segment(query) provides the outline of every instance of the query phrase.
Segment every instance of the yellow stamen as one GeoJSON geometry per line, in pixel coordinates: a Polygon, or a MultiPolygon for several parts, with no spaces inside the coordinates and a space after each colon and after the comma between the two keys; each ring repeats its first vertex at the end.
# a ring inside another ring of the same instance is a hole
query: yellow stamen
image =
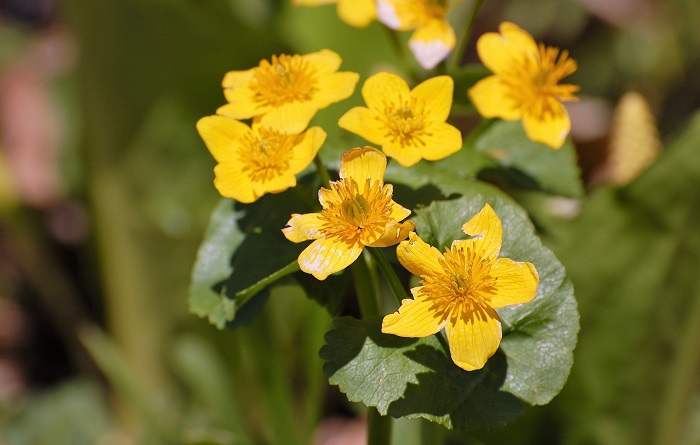
{"type": "Polygon", "coordinates": [[[279,106],[283,104],[296,101],[301,102],[310,100],[318,89],[317,84],[318,80],[315,68],[300,56],[296,55],[272,56],[271,61],[263,60],[254,74],[251,85],[256,101],[265,106],[279,106]]]}
{"type": "Polygon", "coordinates": [[[244,166],[243,171],[247,173],[251,181],[256,182],[266,182],[285,174],[289,169],[289,164],[293,150],[296,136],[288,134],[264,127],[260,127],[256,135],[247,137],[246,143],[241,146],[238,150],[241,162],[244,166]]]}
{"type": "Polygon", "coordinates": [[[379,238],[382,234],[386,225],[390,220],[392,189],[390,185],[383,185],[379,182],[367,180],[364,188],[361,192],[357,183],[351,177],[331,183],[331,192],[327,206],[321,213],[321,219],[326,223],[321,230],[325,236],[336,236],[346,241],[355,242],[359,241],[363,244],[369,244],[379,238]]]}
{"type": "Polygon", "coordinates": [[[422,105],[414,98],[412,97],[408,100],[403,101],[403,106],[395,108],[394,104],[387,104],[381,117],[386,129],[385,137],[393,142],[403,145],[416,145],[415,142],[421,145],[426,146],[423,137],[431,135],[425,132],[425,114],[422,105]]]}

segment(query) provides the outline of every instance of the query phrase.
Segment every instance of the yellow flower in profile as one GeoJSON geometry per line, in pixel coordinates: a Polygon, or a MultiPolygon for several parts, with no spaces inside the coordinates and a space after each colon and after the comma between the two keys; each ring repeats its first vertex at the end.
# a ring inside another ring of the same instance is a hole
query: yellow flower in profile
{"type": "Polygon", "coordinates": [[[459,130],[445,122],[450,112],[454,86],[452,78],[448,76],[439,76],[426,80],[411,90],[403,79],[396,75],[383,72],[370,77],[363,85],[362,94],[368,107],[356,107],[350,110],[341,117],[338,123],[340,127],[357,134],[374,144],[380,145],[386,155],[395,159],[404,167],[409,167],[422,159],[433,160],[442,159],[459,150],[462,146],[462,138],[459,130]]]}
{"type": "Polygon", "coordinates": [[[574,94],[579,88],[575,85],[557,83],[563,78],[575,72],[577,68],[576,62],[568,56],[568,52],[536,43],[530,35],[515,24],[505,22],[500,25],[500,33],[486,33],[477,40],[477,49],[481,62],[495,74],[476,83],[469,91],[469,96],[481,115],[487,118],[499,118],[510,121],[521,120],[526,133],[531,140],[545,144],[555,149],[561,148],[570,129],[570,116],[561,102],[575,100],[574,94]]]}
{"type": "Polygon", "coordinates": [[[298,262],[301,270],[322,281],[331,274],[344,269],[357,259],[365,247],[384,247],[393,245],[406,238],[415,226],[413,222],[400,222],[412,213],[392,200],[393,188],[391,184],[384,184],[383,179],[386,168],[386,157],[379,151],[371,147],[350,149],[341,156],[340,180],[330,183],[330,190],[322,187],[319,192],[319,200],[323,209],[320,213],[300,214],[293,214],[283,231],[284,235],[291,241],[297,243],[312,239],[315,240],[299,255],[298,262]]]}
{"type": "Polygon", "coordinates": [[[259,123],[253,123],[251,128],[243,123],[231,118],[219,115],[203,117],[197,123],[197,129],[210,152],[218,163],[215,167],[215,186],[222,196],[232,198],[243,203],[252,203],[267,193],[279,193],[296,185],[296,175],[302,171],[310,164],[324,142],[327,134],[319,127],[313,127],[300,134],[288,134],[259,123]]]}
{"type": "Polygon", "coordinates": [[[355,27],[367,27],[376,17],[376,8],[374,0],[292,0],[292,4],[298,6],[314,6],[337,3],[337,9],[339,17],[346,23],[355,27]]]}
{"type": "Polygon", "coordinates": [[[447,57],[456,44],[456,38],[454,30],[446,18],[447,13],[450,7],[447,0],[377,0],[377,18],[388,27],[395,30],[415,30],[408,43],[411,50],[421,66],[426,69],[431,69],[447,57]]]}
{"type": "Polygon", "coordinates": [[[502,227],[501,222],[491,206],[487,205],[461,228],[474,238],[466,240],[457,240],[442,254],[419,238],[415,233],[411,233],[409,239],[400,243],[397,249],[398,259],[410,272],[421,277],[421,286],[412,289],[413,299],[404,299],[397,313],[383,317],[382,332],[405,337],[425,337],[436,333],[444,327],[452,359],[456,365],[468,371],[482,368],[486,362],[498,349],[502,336],[501,322],[495,308],[530,302],[535,298],[539,279],[535,268],[530,262],[520,262],[505,258],[499,258],[502,240],[502,227]]]}
{"type": "Polygon", "coordinates": [[[288,55],[272,56],[271,61],[263,60],[258,67],[243,71],[231,71],[226,74],[222,83],[228,104],[221,106],[216,113],[238,119],[260,118],[261,124],[289,133],[299,133],[305,129],[317,111],[346,98],[352,94],[360,75],[353,72],[337,72],[342,60],[338,54],[328,49],[305,55],[288,55]]]}

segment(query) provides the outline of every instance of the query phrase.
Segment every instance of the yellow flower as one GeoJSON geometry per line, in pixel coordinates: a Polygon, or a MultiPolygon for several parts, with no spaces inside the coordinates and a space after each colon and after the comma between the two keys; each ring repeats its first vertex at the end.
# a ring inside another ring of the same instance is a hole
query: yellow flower
{"type": "Polygon", "coordinates": [[[502,239],[502,222],[487,203],[484,208],[462,227],[463,231],[475,238],[464,240],[455,240],[443,255],[434,247],[428,245],[412,232],[408,240],[401,242],[397,249],[398,259],[410,272],[421,277],[421,286],[412,289],[413,299],[404,299],[397,313],[387,315],[383,320],[382,332],[405,337],[425,337],[436,333],[444,327],[453,361],[460,367],[468,371],[480,369],[498,348],[502,337],[500,318],[494,309],[506,306],[530,302],[535,298],[539,279],[535,268],[530,262],[521,262],[499,257],[502,239]]]}
{"type": "Polygon", "coordinates": [[[352,26],[359,27],[367,27],[376,17],[376,8],[374,0],[292,0],[292,5],[303,6],[315,6],[327,4],[337,3],[338,16],[346,23],[352,26]]]}
{"type": "Polygon", "coordinates": [[[357,134],[374,144],[380,145],[386,155],[395,159],[403,166],[408,167],[423,159],[432,160],[442,159],[459,150],[462,146],[462,138],[459,130],[445,122],[450,112],[454,85],[451,76],[439,76],[426,80],[411,90],[403,79],[396,75],[388,73],[379,73],[367,79],[362,88],[362,95],[368,107],[356,107],[350,110],[341,117],[338,123],[340,127],[357,134]]]}
{"type": "Polygon", "coordinates": [[[272,56],[271,61],[263,60],[258,67],[243,71],[230,71],[225,75],[222,84],[226,98],[229,103],[219,108],[216,113],[237,119],[260,118],[262,124],[289,133],[299,133],[305,129],[317,111],[346,98],[352,94],[360,76],[353,72],[337,72],[342,60],[338,54],[328,49],[305,55],[288,55],[272,56]]]}
{"type": "Polygon", "coordinates": [[[454,30],[446,18],[447,13],[450,7],[447,0],[377,0],[377,15],[379,20],[391,29],[400,30],[415,30],[408,43],[411,50],[422,67],[430,70],[447,57],[450,51],[455,47],[456,39],[454,30]]]}
{"type": "Polygon", "coordinates": [[[386,157],[379,151],[371,147],[350,149],[341,156],[340,181],[330,182],[330,189],[320,188],[319,199],[323,209],[320,213],[300,214],[293,214],[283,231],[284,235],[291,241],[296,243],[312,239],[315,240],[299,255],[298,262],[302,271],[309,273],[320,280],[347,267],[357,259],[365,247],[384,247],[393,245],[406,238],[414,227],[414,222],[399,223],[412,213],[392,200],[393,188],[391,184],[384,184],[383,179],[386,168],[386,157]]]}
{"type": "Polygon", "coordinates": [[[319,127],[313,127],[301,134],[288,134],[259,123],[253,123],[251,128],[243,123],[231,118],[219,115],[203,117],[197,123],[197,129],[212,155],[218,163],[214,169],[215,175],[215,186],[222,196],[232,198],[243,203],[252,203],[267,193],[279,193],[297,184],[295,176],[310,164],[325,140],[327,134],[319,127]]]}
{"type": "Polygon", "coordinates": [[[574,93],[578,90],[578,86],[569,84],[557,84],[561,79],[573,73],[577,68],[576,62],[568,56],[567,50],[560,53],[558,48],[537,44],[531,36],[516,25],[505,21],[499,26],[500,33],[487,33],[481,36],[477,42],[477,50],[481,60],[494,74],[476,83],[469,91],[472,101],[481,115],[488,118],[496,117],[511,121],[521,119],[526,133],[531,140],[545,144],[555,149],[561,148],[570,129],[570,119],[562,102],[576,100],[574,93]]]}

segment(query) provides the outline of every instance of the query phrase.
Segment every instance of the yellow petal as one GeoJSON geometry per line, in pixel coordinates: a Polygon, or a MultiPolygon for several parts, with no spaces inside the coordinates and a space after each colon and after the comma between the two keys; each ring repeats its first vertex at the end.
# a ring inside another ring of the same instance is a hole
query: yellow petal
{"type": "Polygon", "coordinates": [[[455,127],[444,122],[440,122],[432,124],[428,131],[429,135],[424,138],[425,145],[421,147],[421,157],[427,160],[433,161],[442,159],[458,151],[462,148],[462,136],[460,131],[455,127]]]}
{"type": "Polygon", "coordinates": [[[213,157],[218,162],[237,159],[236,150],[246,136],[251,134],[251,129],[243,123],[231,118],[220,116],[207,116],[202,118],[197,122],[196,127],[199,133],[213,157]]]}
{"type": "Polygon", "coordinates": [[[450,76],[443,75],[431,78],[419,84],[411,91],[411,95],[424,104],[426,113],[432,120],[439,121],[445,121],[448,117],[450,113],[453,99],[454,81],[450,76]]]}
{"type": "Polygon", "coordinates": [[[387,141],[382,145],[382,149],[387,156],[393,158],[403,167],[410,167],[419,162],[422,158],[421,153],[424,147],[415,140],[412,145],[402,145],[399,140],[396,141],[387,141]]]}
{"type": "Polygon", "coordinates": [[[390,220],[385,227],[384,233],[380,236],[381,237],[367,246],[372,247],[388,247],[394,245],[407,238],[414,229],[416,224],[411,221],[407,221],[403,223],[399,223],[395,220],[390,220]]]}
{"type": "Polygon", "coordinates": [[[382,332],[405,337],[417,338],[424,337],[437,333],[446,323],[446,308],[439,306],[427,295],[420,292],[420,288],[415,288],[419,290],[414,295],[414,299],[404,299],[397,313],[390,314],[384,317],[382,324],[382,332]]]}
{"type": "MultiPolygon", "coordinates": [[[[389,204],[391,210],[389,216],[392,220],[400,221],[406,218],[411,214],[410,210],[403,207],[392,200],[389,204]]],[[[393,187],[390,183],[388,186],[391,194],[393,195],[393,187]]]]}
{"type": "Polygon", "coordinates": [[[246,85],[235,88],[223,90],[229,103],[221,106],[216,110],[216,114],[231,117],[235,119],[248,119],[266,113],[272,109],[271,105],[266,105],[258,102],[253,91],[246,85]]]}
{"type": "Polygon", "coordinates": [[[262,125],[276,129],[290,134],[299,133],[305,130],[311,120],[314,116],[318,109],[314,103],[308,102],[292,102],[271,110],[263,116],[260,121],[262,125]]]}
{"type": "Polygon", "coordinates": [[[486,118],[500,118],[506,120],[517,120],[521,118],[523,114],[518,105],[512,98],[509,87],[496,76],[490,76],[479,81],[473,86],[468,91],[469,96],[480,115],[486,118]]]}
{"type": "Polygon", "coordinates": [[[446,332],[451,356],[456,365],[468,371],[481,369],[489,358],[497,351],[502,337],[501,325],[497,315],[493,309],[476,305],[474,311],[465,310],[460,314],[454,315],[446,327],[446,332]]]}
{"type": "Polygon", "coordinates": [[[226,73],[222,81],[222,87],[225,89],[231,89],[239,87],[249,82],[252,77],[254,73],[255,68],[247,70],[241,71],[230,71],[226,73]]]}
{"type": "Polygon", "coordinates": [[[217,114],[228,116],[238,119],[248,119],[266,112],[273,108],[269,106],[258,102],[254,92],[249,86],[254,70],[243,71],[231,71],[226,74],[222,83],[224,90],[224,94],[228,104],[222,106],[217,110],[217,114]]]}
{"type": "Polygon", "coordinates": [[[475,245],[475,250],[485,257],[495,259],[500,252],[502,241],[502,225],[501,221],[491,206],[487,203],[480,212],[479,212],[466,223],[462,227],[463,232],[475,238],[465,241],[456,241],[452,243],[469,243],[475,245]]]}
{"type": "Polygon", "coordinates": [[[289,169],[292,174],[296,174],[299,173],[309,166],[325,141],[327,135],[325,131],[319,127],[313,127],[304,132],[299,143],[294,146],[292,156],[289,162],[289,169]]]}
{"type": "Polygon", "coordinates": [[[291,219],[287,222],[287,227],[283,228],[282,231],[286,238],[291,241],[296,243],[312,239],[317,239],[322,236],[321,228],[325,225],[320,213],[312,213],[308,214],[293,214],[291,219]]]}
{"type": "Polygon", "coordinates": [[[216,188],[222,196],[232,198],[242,203],[250,203],[254,202],[262,196],[262,194],[256,193],[249,177],[241,169],[242,164],[234,161],[221,163],[214,167],[215,177],[214,184],[216,188]]]}
{"type": "Polygon", "coordinates": [[[254,193],[259,197],[268,193],[280,193],[292,187],[296,186],[296,178],[294,174],[288,171],[281,173],[279,173],[274,176],[267,178],[263,181],[259,180],[255,181],[250,181],[254,189],[254,193]]]}
{"type": "Polygon", "coordinates": [[[422,67],[429,70],[433,68],[447,57],[456,44],[456,38],[454,30],[446,20],[436,19],[432,19],[416,30],[409,40],[408,45],[417,60],[422,67]]]}
{"type": "Polygon", "coordinates": [[[324,76],[328,74],[335,73],[339,68],[342,62],[342,59],[339,54],[331,50],[323,49],[324,50],[300,56],[315,68],[317,75],[324,76]]]}
{"type": "Polygon", "coordinates": [[[496,308],[530,302],[534,299],[537,293],[537,288],[539,280],[538,274],[533,264],[526,262],[520,262],[512,260],[508,258],[499,258],[492,267],[490,273],[492,276],[497,277],[496,290],[494,294],[489,296],[488,302],[491,307],[496,308]]]}
{"type": "Polygon", "coordinates": [[[383,113],[388,104],[397,104],[397,106],[403,106],[403,102],[410,97],[410,90],[405,80],[394,74],[385,72],[381,72],[372,76],[366,80],[362,88],[362,95],[367,105],[371,110],[383,113]]]}
{"type": "Polygon", "coordinates": [[[322,76],[318,80],[318,91],[314,97],[314,101],[320,109],[324,108],[331,104],[344,100],[352,95],[359,80],[359,74],[354,72],[339,72],[322,76]]]}
{"type": "Polygon", "coordinates": [[[536,57],[538,53],[538,49],[537,44],[531,36],[516,25],[508,22],[504,22],[499,26],[500,33],[485,33],[477,40],[477,51],[480,59],[484,65],[496,74],[506,71],[510,69],[514,61],[519,61],[526,57],[536,57]]]}
{"type": "Polygon", "coordinates": [[[344,153],[341,157],[341,162],[339,176],[344,179],[351,178],[357,183],[361,190],[363,189],[367,179],[377,182],[383,183],[383,179],[386,168],[386,156],[374,148],[367,146],[363,148],[354,148],[344,153]]]}
{"type": "Polygon", "coordinates": [[[374,0],[338,0],[338,13],[340,18],[345,22],[352,26],[359,27],[367,27],[376,17],[376,9],[374,0]]]}
{"type": "Polygon", "coordinates": [[[365,107],[354,107],[348,111],[339,119],[338,123],[339,127],[358,135],[373,144],[381,145],[384,140],[386,131],[384,126],[373,111],[365,107]]]}
{"type": "Polygon", "coordinates": [[[376,8],[378,20],[390,28],[396,30],[406,30],[413,29],[420,24],[424,17],[423,11],[419,2],[413,2],[401,0],[376,0],[376,8]]]}
{"type": "Polygon", "coordinates": [[[350,244],[339,239],[338,237],[317,239],[300,254],[298,261],[301,270],[311,274],[319,280],[323,280],[331,274],[342,270],[354,262],[359,256],[364,248],[360,243],[350,244]]]}
{"type": "Polygon", "coordinates": [[[548,104],[554,112],[543,114],[535,115],[528,113],[523,116],[523,126],[529,139],[549,146],[554,149],[558,149],[562,147],[570,130],[570,120],[564,105],[554,99],[549,99],[548,104]]]}
{"type": "Polygon", "coordinates": [[[417,276],[432,276],[442,273],[443,269],[440,263],[443,257],[439,250],[427,244],[415,233],[410,233],[409,239],[400,243],[397,248],[397,256],[400,262],[408,271],[417,276]]]}

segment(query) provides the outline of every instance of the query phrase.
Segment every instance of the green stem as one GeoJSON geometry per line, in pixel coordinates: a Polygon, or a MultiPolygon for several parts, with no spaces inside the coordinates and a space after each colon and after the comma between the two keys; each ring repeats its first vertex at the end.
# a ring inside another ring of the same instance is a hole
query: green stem
{"type": "Polygon", "coordinates": [[[687,417],[683,414],[687,409],[689,396],[692,392],[696,374],[700,366],[700,298],[696,298],[694,306],[689,314],[686,326],[679,349],[676,355],[677,359],[670,373],[669,386],[665,399],[661,405],[659,411],[660,424],[655,444],[662,445],[679,442],[680,423],[687,417]]]}
{"type": "Polygon", "coordinates": [[[418,79],[417,75],[412,68],[412,64],[405,51],[402,43],[399,38],[398,33],[394,30],[388,27],[384,26],[386,30],[393,48],[395,52],[399,58],[405,69],[407,74],[412,82],[417,83],[418,79]]]}
{"type": "Polygon", "coordinates": [[[352,264],[351,269],[356,292],[361,313],[363,319],[374,317],[381,315],[378,294],[378,285],[376,272],[370,268],[365,254],[363,254],[352,264]]]}
{"type": "MultiPolygon", "coordinates": [[[[381,315],[380,308],[377,277],[373,269],[369,267],[367,255],[363,254],[350,267],[352,274],[363,320],[381,315]]],[[[386,445],[391,443],[392,417],[380,415],[378,411],[374,408],[369,408],[367,412],[368,445],[386,445]]]]}
{"type": "Polygon", "coordinates": [[[392,427],[391,417],[383,416],[374,408],[369,408],[367,413],[368,435],[368,445],[387,445],[391,443],[392,427]]]}
{"type": "Polygon", "coordinates": [[[468,19],[466,26],[458,44],[457,48],[451,61],[450,71],[454,71],[458,69],[463,55],[466,49],[473,27],[477,15],[485,0],[472,0],[471,8],[468,15],[468,19]]]}
{"type": "Polygon", "coordinates": [[[369,251],[389,284],[399,304],[405,299],[410,298],[403,285],[399,279],[395,271],[380,248],[368,248],[369,251]]]}
{"type": "Polygon", "coordinates": [[[317,154],[314,159],[314,163],[317,168],[318,173],[324,187],[329,188],[330,186],[330,176],[324,164],[320,157],[317,154]]]}
{"type": "Polygon", "coordinates": [[[295,260],[286,266],[271,274],[248,287],[236,293],[236,305],[240,307],[256,294],[270,284],[280,279],[285,276],[300,270],[299,265],[297,260],[295,260]]]}

